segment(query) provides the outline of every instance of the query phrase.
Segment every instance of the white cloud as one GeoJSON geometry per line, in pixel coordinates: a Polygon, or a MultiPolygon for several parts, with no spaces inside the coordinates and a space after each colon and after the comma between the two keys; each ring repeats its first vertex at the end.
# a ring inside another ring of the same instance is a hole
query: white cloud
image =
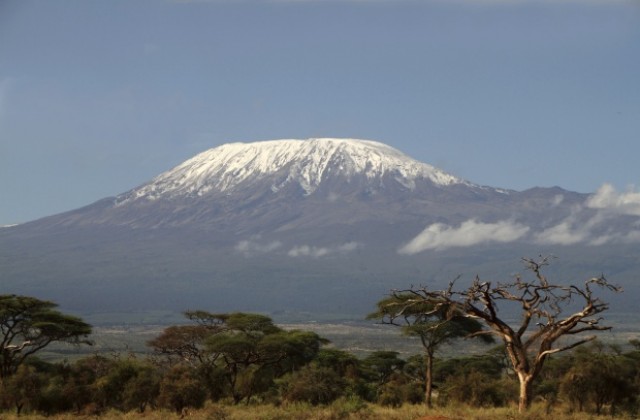
{"type": "Polygon", "coordinates": [[[631,223],[629,227],[634,230],[614,231],[612,226],[606,224],[617,216],[623,215],[630,216],[640,216],[640,193],[630,190],[625,193],[618,193],[612,185],[604,184],[597,192],[588,198],[584,205],[574,209],[573,213],[564,220],[556,225],[534,235],[535,241],[540,244],[571,245],[581,243],[593,246],[599,246],[611,243],[633,243],[640,242],[639,219],[631,223]],[[587,210],[592,210],[590,218],[585,217],[587,210]]]}
{"type": "Polygon", "coordinates": [[[622,238],[622,242],[629,243],[635,243],[640,242],[640,231],[636,230],[628,232],[626,235],[625,234],[622,238]]]}
{"type": "Polygon", "coordinates": [[[333,254],[344,254],[352,252],[359,248],[361,244],[357,242],[349,242],[341,245],[329,247],[320,247],[305,245],[295,246],[287,253],[291,257],[309,257],[318,258],[333,254]]]}
{"type": "MultiPolygon", "coordinates": [[[[342,255],[350,253],[360,248],[362,244],[358,242],[347,242],[347,243],[331,246],[326,246],[322,247],[307,245],[297,245],[286,252],[289,257],[307,257],[318,258],[333,254],[342,255]]],[[[283,246],[282,242],[278,241],[265,242],[261,241],[260,235],[256,235],[246,240],[242,240],[237,243],[234,248],[236,252],[242,253],[246,256],[261,254],[272,253],[281,250],[283,246]]]]}
{"type": "Polygon", "coordinates": [[[329,249],[325,247],[319,247],[304,245],[300,246],[297,246],[291,249],[288,253],[289,256],[294,257],[308,256],[312,257],[317,258],[327,255],[329,253],[329,249]]]}
{"type": "Polygon", "coordinates": [[[430,225],[408,243],[399,249],[399,253],[412,255],[427,250],[440,250],[452,247],[463,247],[475,245],[488,242],[502,242],[502,243],[514,241],[525,235],[531,228],[511,221],[500,221],[496,223],[482,223],[472,219],[464,222],[457,228],[439,223],[430,225]]]}
{"type": "Polygon", "coordinates": [[[268,243],[262,244],[258,242],[259,237],[255,237],[250,240],[243,240],[237,243],[235,247],[236,251],[244,253],[246,255],[262,253],[266,253],[275,251],[283,245],[280,241],[273,241],[268,243]]]}
{"type": "Polygon", "coordinates": [[[552,201],[552,206],[555,207],[561,204],[564,200],[564,195],[560,194],[556,194],[558,195],[555,195],[552,201]]]}
{"type": "Polygon", "coordinates": [[[587,200],[586,204],[588,208],[604,210],[617,214],[637,216],[640,216],[640,193],[631,188],[626,192],[618,193],[616,189],[610,184],[604,184],[587,200]]]}
{"type": "Polygon", "coordinates": [[[593,245],[603,244],[609,241],[611,237],[608,233],[594,238],[594,231],[606,221],[607,217],[601,212],[597,212],[587,219],[584,217],[580,217],[584,212],[584,208],[581,206],[575,208],[571,214],[561,222],[554,226],[537,233],[534,236],[535,241],[540,244],[569,245],[580,243],[589,243],[593,245]]]}
{"type": "Polygon", "coordinates": [[[599,236],[594,238],[589,241],[589,245],[596,246],[604,245],[610,243],[622,243],[627,244],[636,243],[640,242],[640,231],[635,230],[623,234],[621,233],[610,233],[599,236]]]}
{"type": "Polygon", "coordinates": [[[345,253],[354,251],[360,247],[360,243],[356,242],[349,242],[344,244],[337,247],[337,250],[342,253],[345,253]]]}
{"type": "Polygon", "coordinates": [[[588,230],[583,230],[579,231],[574,229],[571,221],[566,220],[561,223],[536,234],[535,237],[536,242],[542,244],[547,244],[570,245],[585,241],[588,238],[589,234],[588,230]]]}

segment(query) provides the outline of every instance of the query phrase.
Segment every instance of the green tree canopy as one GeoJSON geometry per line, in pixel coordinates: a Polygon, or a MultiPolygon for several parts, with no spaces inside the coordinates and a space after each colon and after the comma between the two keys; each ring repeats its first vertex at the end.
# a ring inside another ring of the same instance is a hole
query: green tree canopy
{"type": "MultiPolygon", "coordinates": [[[[395,293],[377,303],[377,311],[368,315],[367,319],[379,319],[383,323],[401,326],[403,334],[420,338],[425,354],[425,401],[427,405],[431,406],[433,383],[433,362],[436,350],[441,346],[453,340],[472,336],[482,331],[482,324],[475,320],[468,317],[453,305],[446,302],[440,302],[416,300],[416,296],[412,291],[402,293],[395,293]]],[[[478,335],[484,342],[492,342],[493,338],[487,335],[478,335]]]]}
{"type": "Polygon", "coordinates": [[[91,344],[87,337],[91,332],[91,326],[77,317],[64,314],[55,309],[57,305],[53,302],[41,300],[33,297],[14,295],[0,295],[0,378],[4,378],[14,374],[27,357],[46,347],[53,342],[62,342],[74,344],[91,344]]]}
{"type": "Polygon", "coordinates": [[[275,378],[296,370],[307,364],[316,357],[322,344],[328,342],[312,332],[295,330],[287,331],[276,326],[270,318],[264,315],[238,312],[232,313],[213,313],[200,310],[185,312],[185,316],[196,323],[195,325],[173,326],[168,328],[158,337],[148,342],[158,355],[162,355],[173,365],[185,363],[197,368],[204,374],[213,397],[220,396],[221,378],[226,384],[226,391],[236,402],[249,398],[263,388],[268,388],[275,378]]]}

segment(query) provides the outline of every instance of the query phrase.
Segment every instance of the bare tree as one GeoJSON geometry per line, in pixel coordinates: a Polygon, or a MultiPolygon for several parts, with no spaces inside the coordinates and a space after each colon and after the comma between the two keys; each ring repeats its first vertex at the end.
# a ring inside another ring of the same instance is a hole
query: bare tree
{"type": "Polygon", "coordinates": [[[444,290],[432,291],[425,287],[415,288],[395,292],[399,297],[409,292],[414,298],[405,300],[407,307],[428,304],[431,312],[445,308],[449,314],[460,313],[482,322],[489,328],[473,334],[494,334],[503,340],[507,354],[520,383],[519,411],[523,412],[530,406],[532,394],[532,383],[540,372],[547,358],[552,354],[568,350],[595,339],[591,336],[559,341],[563,336],[571,337],[590,331],[610,330],[610,326],[601,325],[602,318],[594,316],[608,309],[609,305],[594,295],[594,286],[619,293],[622,289],[610,284],[603,275],[587,280],[583,286],[550,284],[541,269],[549,265],[550,257],[542,257],[537,260],[523,258],[524,265],[534,274],[535,279],[529,281],[517,276],[513,282],[493,284],[476,277],[471,286],[461,291],[454,290],[455,280],[444,290]],[[515,305],[522,314],[518,324],[511,326],[498,311],[501,305],[515,305]]]}

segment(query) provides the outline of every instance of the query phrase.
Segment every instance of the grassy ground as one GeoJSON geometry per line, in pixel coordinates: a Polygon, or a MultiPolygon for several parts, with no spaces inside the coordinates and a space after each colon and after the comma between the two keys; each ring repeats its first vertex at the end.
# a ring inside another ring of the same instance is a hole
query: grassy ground
{"type": "MultiPolygon", "coordinates": [[[[534,405],[525,415],[518,415],[516,407],[496,408],[472,408],[464,406],[440,408],[429,410],[422,406],[408,405],[398,408],[390,408],[345,400],[337,402],[330,406],[314,407],[304,404],[297,404],[280,407],[270,405],[232,406],[209,404],[203,409],[186,411],[180,414],[167,411],[150,411],[143,413],[122,413],[114,411],[98,416],[69,414],[50,417],[45,417],[34,415],[23,415],[19,417],[13,414],[0,413],[0,420],[56,420],[113,419],[132,420],[136,419],[157,420],[191,419],[196,420],[488,420],[503,419],[526,420],[582,420],[611,419],[611,416],[597,416],[584,413],[569,413],[560,407],[548,413],[542,405],[534,405]]],[[[616,417],[624,420],[636,417],[616,417]]]]}

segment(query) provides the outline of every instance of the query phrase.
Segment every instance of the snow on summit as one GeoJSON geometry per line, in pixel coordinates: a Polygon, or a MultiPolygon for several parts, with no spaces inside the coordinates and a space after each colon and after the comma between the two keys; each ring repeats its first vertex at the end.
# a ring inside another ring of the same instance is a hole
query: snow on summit
{"type": "Polygon", "coordinates": [[[297,183],[309,194],[313,193],[328,173],[349,177],[361,174],[372,180],[389,174],[408,188],[412,188],[416,179],[428,179],[439,186],[466,182],[426,164],[413,159],[388,145],[368,140],[319,138],[305,140],[284,139],[249,143],[228,143],[201,153],[157,177],[151,182],[127,194],[127,199],[144,197],[152,199],[167,195],[202,195],[210,191],[227,191],[246,181],[275,175],[271,189],[275,192],[289,183],[297,183]]]}

